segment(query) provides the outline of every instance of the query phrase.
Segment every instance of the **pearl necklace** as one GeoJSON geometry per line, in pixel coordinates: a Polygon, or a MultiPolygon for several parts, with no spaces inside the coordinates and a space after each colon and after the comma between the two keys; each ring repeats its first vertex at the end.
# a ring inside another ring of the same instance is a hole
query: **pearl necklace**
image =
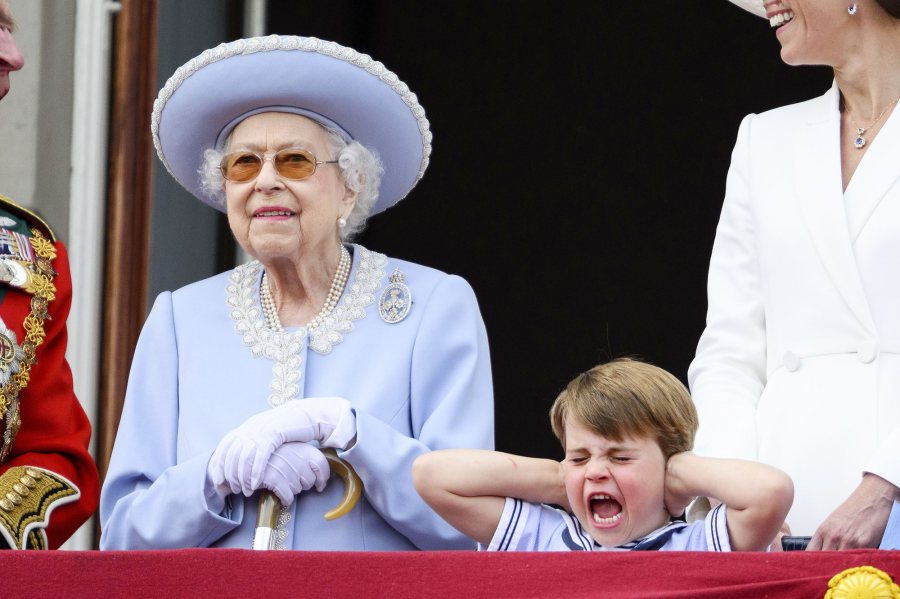
{"type": "MultiPolygon", "coordinates": [[[[341,248],[341,257],[330,287],[328,294],[320,311],[306,326],[309,329],[313,329],[322,324],[335,308],[343,292],[348,279],[351,266],[351,255],[342,243],[341,248]]],[[[267,325],[272,330],[278,332],[284,332],[268,282],[267,272],[264,271],[260,288],[260,300],[267,325]]]]}

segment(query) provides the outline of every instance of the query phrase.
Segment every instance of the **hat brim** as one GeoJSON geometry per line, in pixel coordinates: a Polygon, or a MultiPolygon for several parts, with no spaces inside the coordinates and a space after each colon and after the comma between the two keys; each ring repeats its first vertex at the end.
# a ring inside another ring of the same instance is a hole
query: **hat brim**
{"type": "Polygon", "coordinates": [[[370,57],[332,42],[292,36],[270,36],[231,42],[205,52],[177,70],[161,91],[155,103],[151,128],[158,155],[173,177],[193,195],[219,210],[225,210],[220,202],[203,191],[198,173],[205,150],[222,143],[232,128],[249,115],[270,110],[303,113],[376,151],[385,167],[379,197],[371,213],[381,212],[404,198],[420,179],[428,165],[432,137],[427,119],[416,97],[398,77],[370,57]]]}
{"type": "Polygon", "coordinates": [[[766,17],[766,11],[763,5],[763,0],[729,0],[734,4],[757,16],[764,18],[766,17]]]}

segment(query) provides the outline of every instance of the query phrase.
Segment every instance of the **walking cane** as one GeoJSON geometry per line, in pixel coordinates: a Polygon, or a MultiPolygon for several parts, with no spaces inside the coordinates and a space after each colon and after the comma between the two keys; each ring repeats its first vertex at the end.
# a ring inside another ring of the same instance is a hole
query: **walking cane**
{"type": "MultiPolygon", "coordinates": [[[[328,520],[334,520],[350,512],[358,501],[362,490],[362,483],[359,477],[350,464],[338,457],[334,449],[323,449],[332,474],[337,474],[344,482],[345,488],[344,495],[340,504],[325,514],[324,518],[328,520]]],[[[253,546],[253,550],[267,550],[274,549],[275,539],[274,533],[282,507],[280,502],[273,493],[267,490],[262,490],[259,496],[259,502],[253,546]]]]}

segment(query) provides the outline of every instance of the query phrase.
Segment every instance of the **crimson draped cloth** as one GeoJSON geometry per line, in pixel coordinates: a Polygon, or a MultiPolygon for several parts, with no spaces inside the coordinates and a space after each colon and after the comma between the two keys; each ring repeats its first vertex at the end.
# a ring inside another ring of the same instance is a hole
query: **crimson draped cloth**
{"type": "Polygon", "coordinates": [[[900,552],[870,550],[772,553],[640,552],[603,553],[557,552],[480,553],[472,552],[332,552],[280,551],[262,552],[234,549],[187,549],[164,551],[47,552],[0,552],[0,570],[25,574],[29,597],[73,597],[126,596],[130,599],[191,595],[224,598],[300,596],[339,599],[462,597],[466,599],[619,597],[652,599],[723,598],[736,599],[824,597],[831,578],[849,568],[871,565],[896,579],[900,573],[900,552]]]}

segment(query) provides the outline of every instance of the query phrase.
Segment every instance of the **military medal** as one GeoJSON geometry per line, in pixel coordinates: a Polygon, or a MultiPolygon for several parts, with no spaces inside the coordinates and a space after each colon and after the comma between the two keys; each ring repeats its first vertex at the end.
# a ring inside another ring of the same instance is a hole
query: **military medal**
{"type": "Polygon", "coordinates": [[[0,260],[0,282],[7,283],[11,283],[16,277],[16,272],[14,268],[9,264],[13,261],[4,260],[0,260]]]}
{"type": "Polygon", "coordinates": [[[4,322],[0,318],[0,386],[5,385],[9,380],[11,376],[19,371],[22,359],[24,355],[22,348],[18,345],[15,333],[7,327],[4,322]]]}
{"type": "Polygon", "coordinates": [[[44,320],[49,317],[48,308],[56,293],[55,278],[57,274],[52,267],[52,261],[58,255],[55,246],[38,228],[31,228],[32,238],[0,227],[0,262],[5,262],[0,269],[2,281],[9,285],[22,284],[21,289],[31,294],[30,311],[23,324],[26,333],[20,345],[15,334],[0,319],[0,413],[5,427],[0,448],[0,462],[4,461],[9,454],[21,422],[19,407],[19,392],[28,386],[30,370],[35,361],[37,349],[45,340],[44,320]]]}
{"type": "Polygon", "coordinates": [[[32,277],[30,271],[23,266],[19,261],[0,257],[0,283],[4,283],[19,288],[24,289],[29,288],[32,277]]]}
{"type": "Polygon", "coordinates": [[[390,324],[397,323],[405,319],[408,314],[411,307],[412,301],[411,291],[405,283],[405,276],[399,269],[395,269],[394,273],[389,277],[390,283],[386,289],[382,293],[379,303],[379,314],[382,320],[390,324]]]}
{"type": "Polygon", "coordinates": [[[5,284],[34,293],[31,268],[37,259],[28,238],[21,234],[5,228],[0,228],[0,284],[5,284]]]}
{"type": "Polygon", "coordinates": [[[29,264],[35,262],[35,255],[31,244],[26,236],[8,229],[0,228],[0,258],[23,261],[29,264]]]}

